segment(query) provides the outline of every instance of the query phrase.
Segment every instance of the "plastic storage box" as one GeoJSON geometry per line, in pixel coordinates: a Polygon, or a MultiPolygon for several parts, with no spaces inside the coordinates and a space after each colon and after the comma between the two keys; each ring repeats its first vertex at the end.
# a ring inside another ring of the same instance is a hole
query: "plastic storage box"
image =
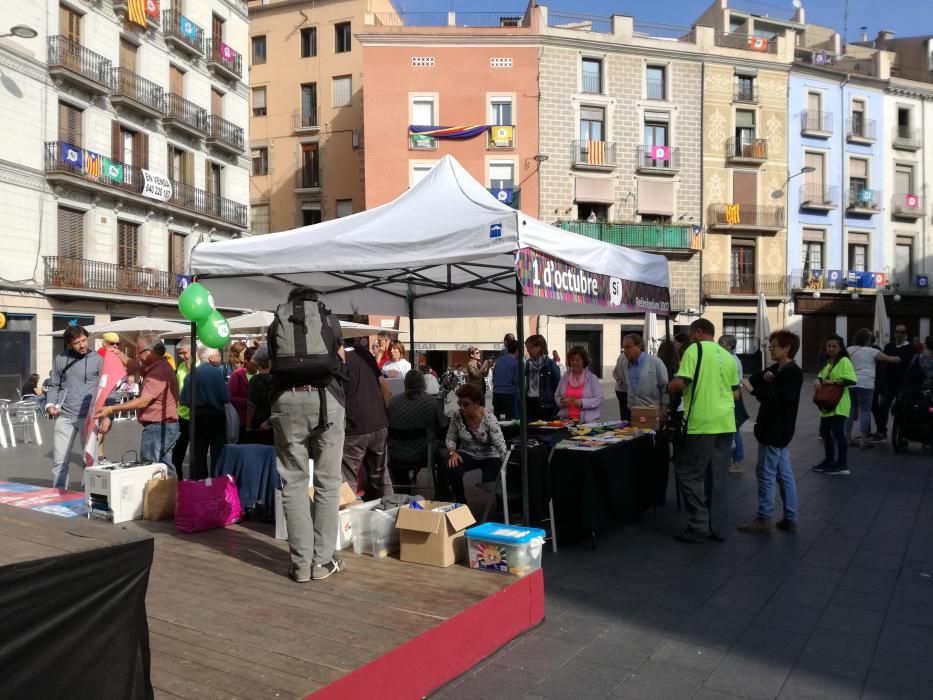
{"type": "Polygon", "coordinates": [[[470,567],[476,569],[506,573],[523,576],[540,567],[545,534],[544,530],[536,528],[527,528],[495,523],[486,523],[466,530],[470,567]]]}
{"type": "MultiPolygon", "coordinates": [[[[396,523],[399,507],[394,507],[384,510],[374,510],[383,501],[376,500],[349,507],[350,519],[350,530],[352,534],[354,554],[367,554],[377,558],[384,557],[400,550],[400,537],[399,532],[396,528],[396,523]]],[[[416,499],[406,495],[397,494],[393,498],[400,501],[409,502],[416,499]]]]}

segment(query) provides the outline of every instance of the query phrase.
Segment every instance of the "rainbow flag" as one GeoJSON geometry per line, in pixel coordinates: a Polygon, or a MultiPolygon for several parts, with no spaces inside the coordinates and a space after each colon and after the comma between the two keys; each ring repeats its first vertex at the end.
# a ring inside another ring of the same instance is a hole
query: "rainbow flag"
{"type": "Polygon", "coordinates": [[[450,139],[454,140],[469,139],[487,133],[491,125],[478,125],[456,126],[449,127],[445,126],[423,125],[409,125],[409,136],[419,135],[428,136],[438,139],[450,139]]]}
{"type": "Polygon", "coordinates": [[[128,17],[129,21],[140,26],[145,27],[147,26],[146,14],[146,0],[128,0],[128,17]]]}

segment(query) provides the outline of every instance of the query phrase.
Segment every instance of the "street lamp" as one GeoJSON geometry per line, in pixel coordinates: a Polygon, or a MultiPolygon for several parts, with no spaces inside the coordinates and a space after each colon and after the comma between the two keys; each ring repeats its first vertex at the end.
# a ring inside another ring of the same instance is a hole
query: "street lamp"
{"type": "Polygon", "coordinates": [[[16,25],[11,27],[9,32],[0,34],[0,38],[3,38],[13,36],[24,39],[29,39],[34,38],[39,35],[36,30],[26,25],[16,25]]]}
{"type": "Polygon", "coordinates": [[[785,193],[784,188],[791,179],[800,175],[814,172],[815,168],[812,166],[803,166],[800,171],[789,176],[780,188],[773,191],[771,195],[772,199],[779,199],[784,196],[785,193]]]}

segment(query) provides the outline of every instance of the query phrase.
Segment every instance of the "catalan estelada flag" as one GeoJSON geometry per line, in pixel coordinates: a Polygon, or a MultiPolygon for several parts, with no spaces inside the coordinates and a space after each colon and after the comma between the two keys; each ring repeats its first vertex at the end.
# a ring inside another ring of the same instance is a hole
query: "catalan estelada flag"
{"type": "Polygon", "coordinates": [[[739,225],[741,222],[740,204],[727,204],[725,212],[726,224],[731,225],[739,225]]]}
{"type": "Polygon", "coordinates": [[[101,176],[102,168],[102,158],[99,154],[85,150],[84,157],[84,167],[86,174],[92,177],[98,178],[101,176]]]}
{"type": "Polygon", "coordinates": [[[128,0],[128,17],[129,21],[140,26],[145,27],[147,26],[146,14],[146,0],[128,0]]]}
{"type": "Polygon", "coordinates": [[[605,142],[597,140],[587,140],[587,163],[590,165],[605,165],[605,142]]]}

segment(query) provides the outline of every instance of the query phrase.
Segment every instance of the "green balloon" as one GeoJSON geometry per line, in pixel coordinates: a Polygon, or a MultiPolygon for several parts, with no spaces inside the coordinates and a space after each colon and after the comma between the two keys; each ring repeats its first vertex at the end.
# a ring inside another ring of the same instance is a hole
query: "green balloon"
{"type": "Polygon", "coordinates": [[[206,345],[212,348],[219,349],[225,346],[230,341],[230,329],[226,320],[219,311],[213,310],[204,321],[198,323],[197,331],[199,339],[206,345]]]}
{"type": "Polygon", "coordinates": [[[188,320],[193,322],[200,323],[208,318],[211,313],[215,310],[213,299],[208,289],[198,282],[193,282],[183,291],[179,298],[178,304],[180,313],[188,320]]]}

